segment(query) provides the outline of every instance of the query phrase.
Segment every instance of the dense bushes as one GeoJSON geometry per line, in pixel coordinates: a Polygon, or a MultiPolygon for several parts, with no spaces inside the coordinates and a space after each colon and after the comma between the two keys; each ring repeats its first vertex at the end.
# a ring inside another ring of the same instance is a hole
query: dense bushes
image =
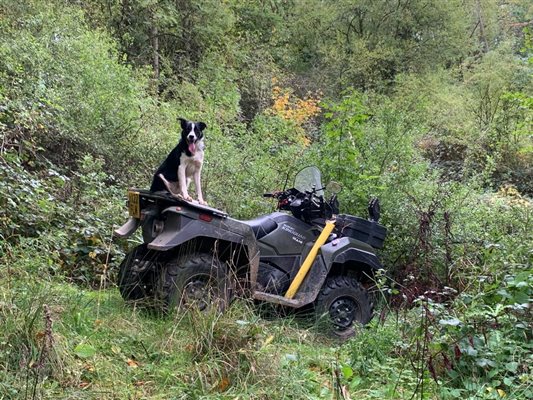
{"type": "Polygon", "coordinates": [[[18,148],[25,152],[46,157],[65,172],[78,170],[81,158],[89,153],[104,160],[106,170],[123,181],[148,176],[143,171],[161,157],[161,150],[154,145],[176,129],[175,114],[167,104],[159,104],[150,94],[149,72],[144,69],[133,69],[120,61],[115,42],[105,32],[87,29],[82,11],[74,7],[65,7],[59,2],[48,5],[38,2],[19,4],[11,2],[2,6],[2,13],[5,17],[0,24],[0,33],[3,39],[0,45],[0,79],[2,106],[0,120],[3,136],[3,149],[18,148]]]}
{"type": "Polygon", "coordinates": [[[102,161],[86,156],[80,162],[79,170],[69,177],[59,173],[52,164],[38,165],[39,173],[26,171],[20,159],[8,152],[0,166],[1,187],[0,236],[2,243],[0,257],[7,263],[11,263],[12,257],[20,257],[25,252],[39,254],[39,262],[31,263],[33,272],[40,274],[64,275],[73,280],[84,284],[99,285],[102,274],[109,274],[107,270],[116,263],[116,256],[120,257],[123,253],[111,245],[112,228],[123,220],[123,189],[106,185],[108,177],[102,170],[102,161]],[[6,158],[10,161],[5,163],[6,158]]]}

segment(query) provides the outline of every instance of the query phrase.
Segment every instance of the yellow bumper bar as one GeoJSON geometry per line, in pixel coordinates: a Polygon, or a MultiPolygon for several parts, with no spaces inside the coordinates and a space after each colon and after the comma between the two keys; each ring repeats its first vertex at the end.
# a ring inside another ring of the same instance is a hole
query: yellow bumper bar
{"type": "Polygon", "coordinates": [[[335,221],[326,221],[326,224],[300,268],[298,272],[285,295],[286,298],[291,299],[293,298],[300,287],[303,281],[311,267],[321,247],[326,241],[333,230],[335,226],[335,221]]]}

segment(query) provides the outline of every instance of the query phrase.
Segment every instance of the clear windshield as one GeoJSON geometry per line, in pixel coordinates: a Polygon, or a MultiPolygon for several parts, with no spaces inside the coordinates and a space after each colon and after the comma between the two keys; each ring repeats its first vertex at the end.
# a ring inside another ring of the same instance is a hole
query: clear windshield
{"type": "Polygon", "coordinates": [[[302,192],[307,191],[311,191],[313,188],[321,190],[317,190],[317,195],[322,196],[324,195],[322,188],[323,188],[321,181],[321,174],[319,169],[315,166],[311,166],[303,169],[295,176],[294,184],[294,188],[302,192]]]}

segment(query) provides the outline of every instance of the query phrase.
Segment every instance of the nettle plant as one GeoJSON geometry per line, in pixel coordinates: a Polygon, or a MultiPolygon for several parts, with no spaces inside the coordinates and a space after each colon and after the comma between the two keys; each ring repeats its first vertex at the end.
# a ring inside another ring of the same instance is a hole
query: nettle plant
{"type": "Polygon", "coordinates": [[[533,392],[527,383],[531,374],[532,349],[530,327],[529,301],[533,293],[533,278],[530,271],[525,270],[515,274],[510,274],[491,282],[486,281],[487,277],[480,277],[482,290],[474,294],[461,293],[453,302],[453,308],[446,304],[436,303],[423,295],[417,301],[422,309],[421,329],[417,331],[419,340],[427,342],[427,350],[426,357],[427,369],[435,381],[440,384],[443,394],[452,398],[499,398],[507,394],[515,398],[531,398],[533,392]]]}

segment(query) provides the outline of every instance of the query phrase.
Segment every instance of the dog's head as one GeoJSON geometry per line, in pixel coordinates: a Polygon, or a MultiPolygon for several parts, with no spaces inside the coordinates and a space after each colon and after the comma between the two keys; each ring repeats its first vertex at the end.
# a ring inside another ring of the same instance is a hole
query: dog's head
{"type": "Polygon", "coordinates": [[[196,122],[188,121],[182,118],[179,118],[182,130],[182,140],[187,144],[187,148],[190,153],[194,155],[197,149],[198,142],[202,140],[204,136],[202,131],[207,127],[205,123],[201,122],[196,122]]]}

